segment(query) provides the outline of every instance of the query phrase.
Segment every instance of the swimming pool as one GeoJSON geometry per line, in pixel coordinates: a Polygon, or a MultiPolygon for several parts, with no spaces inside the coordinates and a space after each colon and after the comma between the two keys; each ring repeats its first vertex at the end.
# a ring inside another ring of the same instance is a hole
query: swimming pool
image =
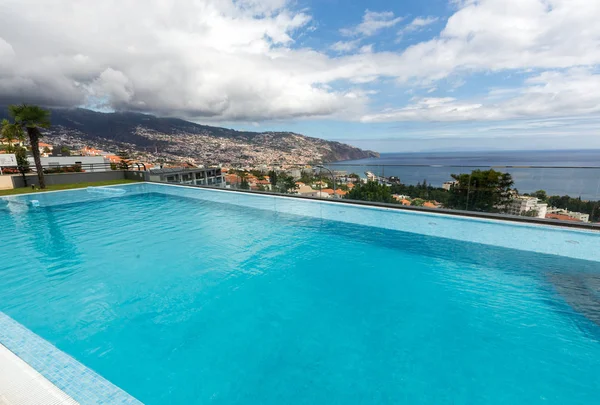
{"type": "Polygon", "coordinates": [[[124,195],[101,195],[82,190],[5,199],[0,206],[0,233],[3,243],[0,253],[0,311],[146,404],[282,404],[535,404],[594,404],[600,396],[600,283],[599,234],[587,232],[358,207],[327,203],[149,184],[123,186],[124,195]],[[39,200],[39,207],[31,207],[31,200],[39,200]]]}

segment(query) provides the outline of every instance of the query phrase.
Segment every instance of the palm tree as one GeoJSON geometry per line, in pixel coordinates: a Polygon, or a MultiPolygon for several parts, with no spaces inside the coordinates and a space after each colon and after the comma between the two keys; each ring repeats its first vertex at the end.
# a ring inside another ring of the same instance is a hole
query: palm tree
{"type": "Polygon", "coordinates": [[[39,182],[39,186],[42,190],[46,188],[42,165],[40,155],[39,140],[42,135],[39,128],[50,128],[50,112],[38,106],[24,104],[20,105],[12,105],[8,107],[10,116],[14,119],[14,123],[27,131],[36,167],[39,182]]]}
{"type": "Polygon", "coordinates": [[[24,134],[21,127],[18,124],[12,123],[6,119],[3,119],[0,125],[0,138],[3,138],[8,144],[6,151],[9,153],[14,153],[15,149],[13,144],[16,142],[22,142],[24,139],[24,134]]]}

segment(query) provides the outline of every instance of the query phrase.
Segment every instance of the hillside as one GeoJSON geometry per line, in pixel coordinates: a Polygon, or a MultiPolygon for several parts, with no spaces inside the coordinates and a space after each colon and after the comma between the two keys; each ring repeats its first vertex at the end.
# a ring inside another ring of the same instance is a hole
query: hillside
{"type": "Polygon", "coordinates": [[[110,149],[124,148],[168,158],[175,156],[194,159],[199,161],[260,163],[267,162],[291,163],[295,158],[299,164],[314,161],[329,162],[380,156],[375,152],[362,150],[346,144],[308,137],[290,132],[268,132],[264,133],[239,131],[231,129],[202,125],[175,118],[161,118],[150,115],[126,112],[114,113],[102,113],[84,109],[52,109],[52,129],[46,134],[56,142],[67,143],[81,142],[110,149]]]}

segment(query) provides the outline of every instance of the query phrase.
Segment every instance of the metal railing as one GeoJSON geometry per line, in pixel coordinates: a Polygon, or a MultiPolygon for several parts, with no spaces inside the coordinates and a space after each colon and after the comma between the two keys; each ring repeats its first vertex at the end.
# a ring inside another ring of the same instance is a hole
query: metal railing
{"type": "MultiPolygon", "coordinates": [[[[108,163],[84,163],[62,164],[50,164],[42,165],[45,174],[79,173],[88,172],[101,172],[117,170],[132,171],[147,171],[145,164],[141,163],[127,163],[123,162],[119,163],[108,163]]],[[[23,167],[19,166],[15,167],[3,167],[2,170],[3,174],[33,174],[37,173],[36,165],[32,164],[27,167],[23,167]]]]}
{"type": "Polygon", "coordinates": [[[388,205],[392,207],[465,215],[490,216],[512,220],[554,223],[570,226],[588,226],[596,228],[594,224],[600,222],[600,167],[585,166],[479,165],[394,164],[390,165],[350,164],[339,162],[320,167],[304,165],[265,165],[252,169],[239,165],[225,174],[225,188],[252,192],[269,193],[346,202],[357,202],[388,205]],[[277,178],[275,184],[271,179],[273,172],[277,178]]]}

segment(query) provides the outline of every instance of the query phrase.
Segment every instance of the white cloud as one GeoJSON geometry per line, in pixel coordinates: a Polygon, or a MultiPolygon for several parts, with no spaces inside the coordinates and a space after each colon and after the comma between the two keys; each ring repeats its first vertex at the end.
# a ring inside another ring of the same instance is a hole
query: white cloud
{"type": "Polygon", "coordinates": [[[492,90],[488,96],[477,100],[461,101],[454,98],[431,98],[413,99],[412,104],[398,109],[389,109],[373,114],[365,115],[361,120],[365,122],[407,121],[480,121],[520,119],[529,119],[539,117],[563,117],[575,115],[582,116],[600,113],[600,75],[588,69],[574,68],[566,71],[547,71],[526,80],[524,87],[517,89],[506,89],[506,91],[492,90]],[[497,100],[500,93],[503,97],[497,100]]]}
{"type": "Polygon", "coordinates": [[[384,29],[393,27],[402,21],[404,17],[395,17],[394,13],[390,11],[380,12],[374,12],[366,9],[361,23],[355,27],[351,28],[342,29],[341,33],[346,36],[372,36],[384,29]]]}
{"type": "Polygon", "coordinates": [[[349,52],[357,49],[361,41],[360,39],[356,39],[358,40],[346,41],[339,41],[330,46],[330,49],[336,52],[343,53],[349,52]]]}
{"type": "Polygon", "coordinates": [[[185,116],[221,119],[265,119],[340,114],[350,110],[360,110],[365,101],[359,99],[349,102],[343,92],[325,88],[319,75],[332,63],[327,56],[309,49],[292,49],[295,33],[307,27],[311,17],[303,12],[293,10],[285,0],[258,1],[202,0],[191,2],[167,2],[160,0],[148,0],[143,3],[117,0],[72,2],[67,0],[3,0],[0,4],[0,49],[3,56],[10,51],[17,56],[11,60],[1,57],[0,80],[0,103],[25,101],[56,106],[96,105],[103,104],[116,108],[185,116]]]}
{"type": "Polygon", "coordinates": [[[413,68],[397,75],[403,81],[414,79],[435,81],[448,76],[455,71],[496,71],[512,69],[545,68],[566,68],[581,65],[592,65],[600,63],[600,24],[596,24],[600,16],[600,2],[584,0],[481,0],[460,2],[464,6],[448,19],[447,25],[438,38],[411,46],[402,54],[403,64],[413,64],[413,68]]]}
{"type": "Polygon", "coordinates": [[[438,18],[429,16],[430,17],[419,17],[415,18],[412,22],[404,27],[400,33],[411,32],[420,30],[427,26],[432,24],[438,21],[438,18]]]}
{"type": "MultiPolygon", "coordinates": [[[[50,105],[76,106],[91,98],[116,108],[219,120],[258,120],[331,116],[352,119],[365,113],[372,94],[357,91],[356,87],[391,78],[399,85],[398,95],[412,89],[444,88],[437,82],[468,81],[472,73],[503,72],[531,78],[520,88],[510,89],[514,94],[492,93],[478,100],[415,100],[407,105],[365,115],[365,121],[495,119],[494,117],[542,117],[549,114],[588,114],[596,111],[597,77],[593,67],[600,64],[600,0],[460,0],[442,32],[431,40],[415,44],[402,51],[376,51],[386,46],[361,46],[365,38],[399,24],[402,18],[391,12],[366,11],[360,24],[344,32],[355,37],[333,44],[332,49],[343,54],[332,57],[321,50],[299,47],[298,38],[314,29],[313,16],[294,8],[293,0],[196,0],[192,2],[137,1],[0,0],[0,103],[25,101],[50,105]],[[358,97],[346,97],[350,91],[358,97]]],[[[425,27],[434,17],[414,19],[408,26],[425,27]]]]}

